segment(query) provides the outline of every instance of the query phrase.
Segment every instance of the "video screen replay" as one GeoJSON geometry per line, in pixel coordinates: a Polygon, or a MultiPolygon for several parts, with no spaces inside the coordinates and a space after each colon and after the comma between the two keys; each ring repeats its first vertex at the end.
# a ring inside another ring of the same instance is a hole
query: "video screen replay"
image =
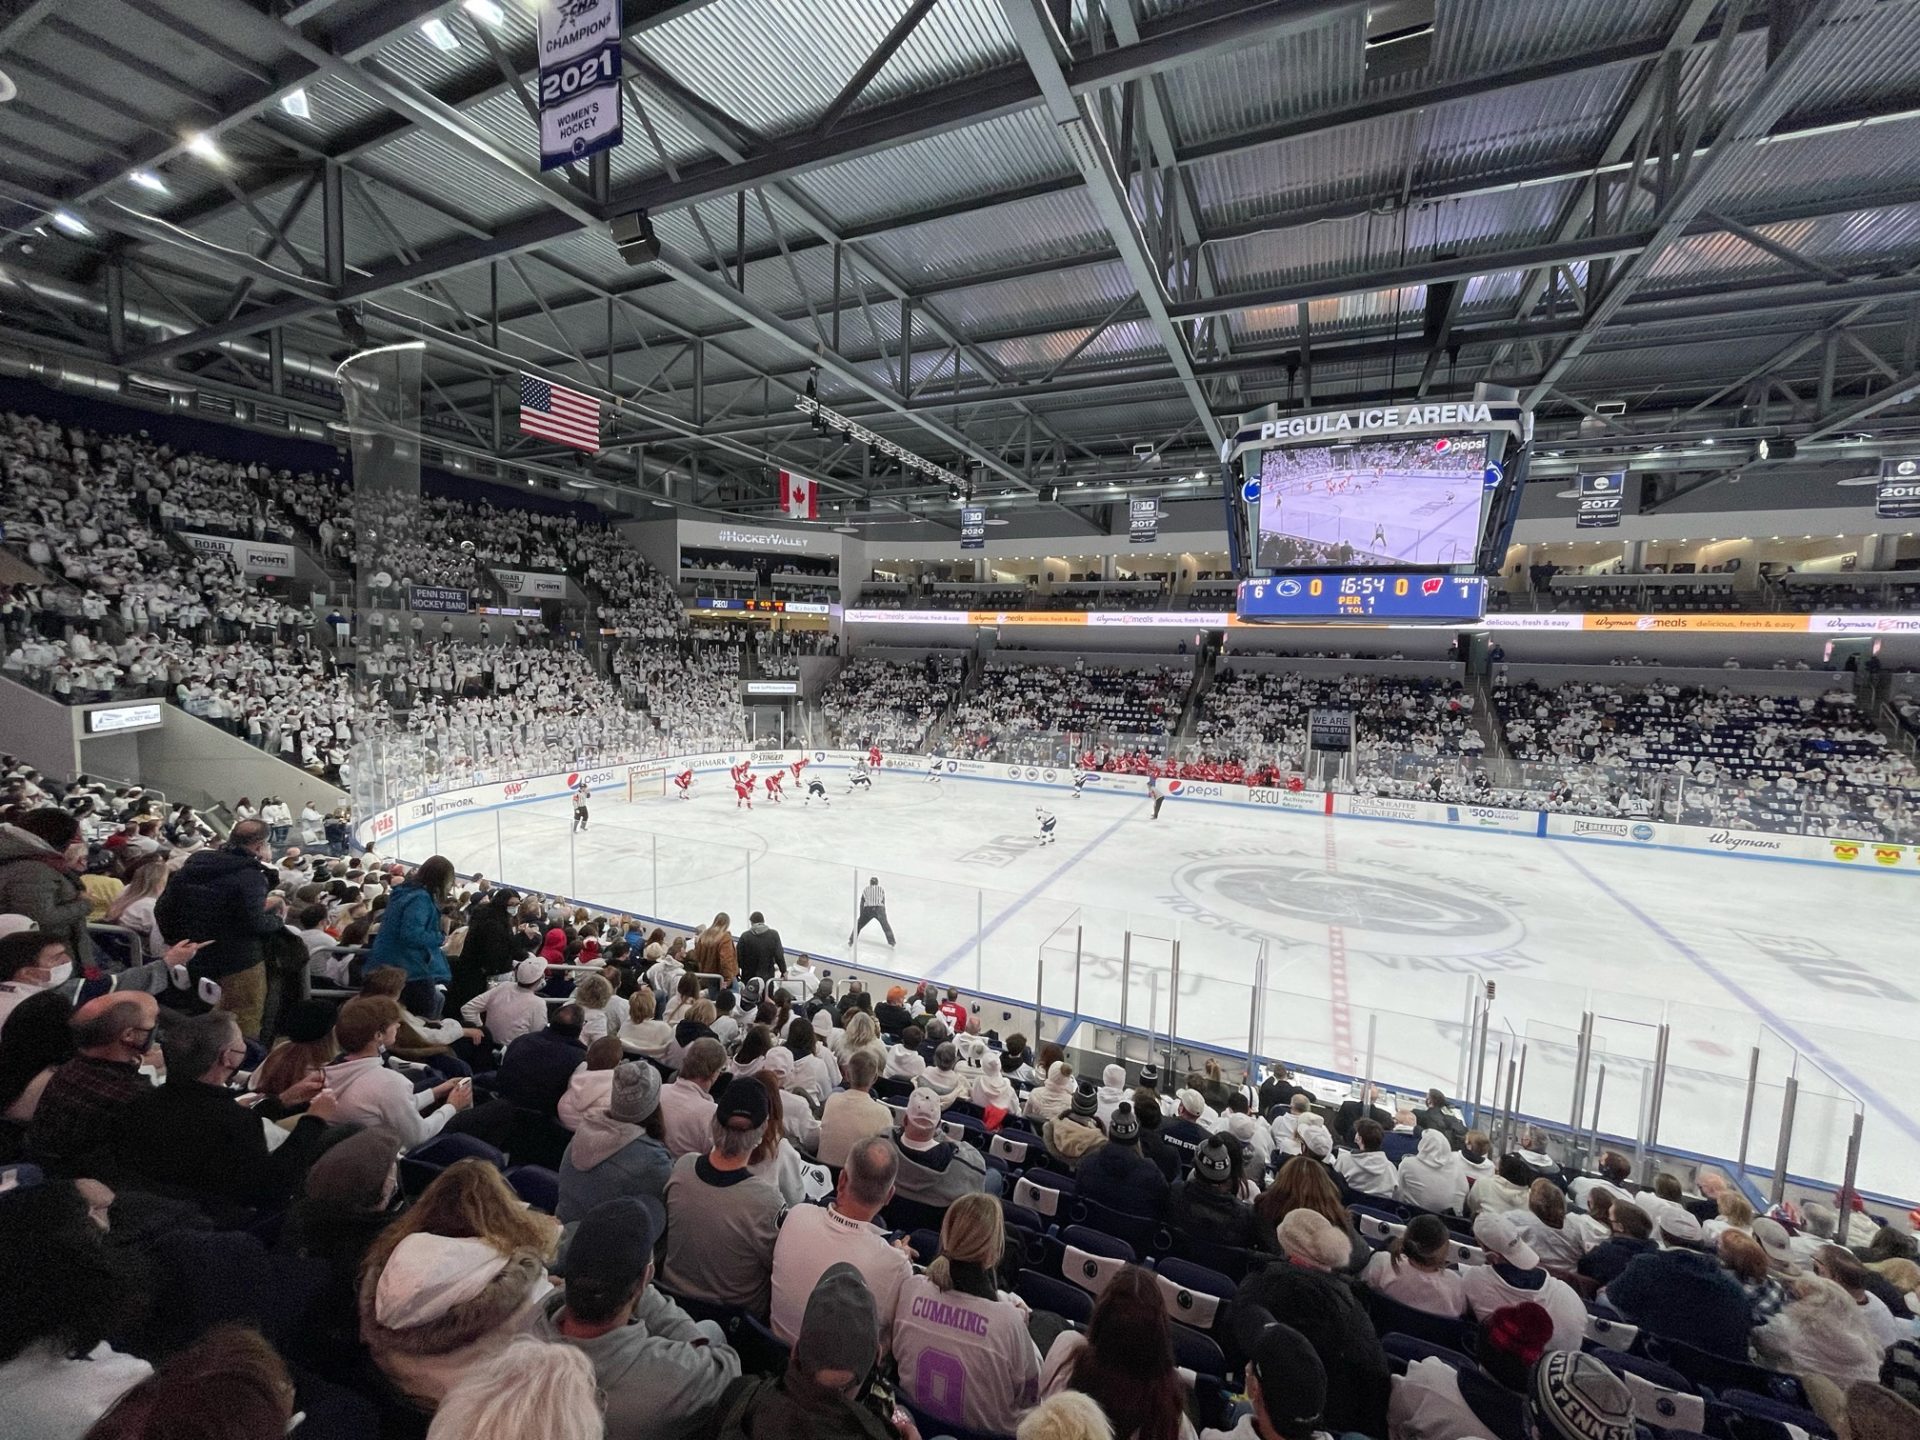
{"type": "Polygon", "coordinates": [[[1269,450],[1261,457],[1257,565],[1266,571],[1334,567],[1453,566],[1473,563],[1480,534],[1485,496],[1486,436],[1477,434],[1380,440],[1330,446],[1294,446],[1269,450]]]}

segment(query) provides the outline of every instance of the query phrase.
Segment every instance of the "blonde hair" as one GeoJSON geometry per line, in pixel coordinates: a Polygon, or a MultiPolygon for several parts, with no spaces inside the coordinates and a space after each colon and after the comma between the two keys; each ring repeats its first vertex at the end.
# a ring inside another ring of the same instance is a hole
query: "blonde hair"
{"type": "Polygon", "coordinates": [[[880,1040],[880,1029],[876,1018],[862,1010],[857,1010],[847,1020],[843,1030],[842,1048],[849,1051],[876,1043],[880,1040]]]}
{"type": "Polygon", "coordinates": [[[478,1238],[508,1257],[520,1250],[534,1251],[545,1261],[554,1258],[561,1227],[551,1217],[526,1209],[506,1182],[500,1170],[488,1160],[471,1158],[455,1162],[433,1179],[416,1202],[376,1238],[362,1265],[361,1276],[380,1274],[396,1246],[412,1234],[425,1233],[450,1238],[478,1238]]]}
{"type": "Polygon", "coordinates": [[[577,1002],[591,1009],[602,1011],[613,999],[613,988],[602,974],[594,973],[584,976],[577,986],[572,997],[577,1002]]]}
{"type": "Polygon", "coordinates": [[[119,923],[124,912],[138,900],[158,897],[171,877],[171,873],[162,859],[155,855],[142,864],[108,905],[104,918],[109,923],[119,923]]]}
{"type": "Polygon", "coordinates": [[[470,1367],[442,1400],[427,1433],[429,1440],[516,1440],[537,1435],[543,1440],[601,1440],[604,1428],[594,1364],[574,1345],[546,1342],[521,1334],[483,1365],[470,1367]]]}
{"type": "Polygon", "coordinates": [[[1901,1256],[1881,1261],[1868,1263],[1867,1268],[1883,1277],[1898,1288],[1904,1294],[1910,1294],[1920,1288],[1920,1265],[1913,1260],[1901,1256]]]}
{"type": "Polygon", "coordinates": [[[689,1005],[684,1013],[683,1018],[702,1025],[711,1026],[717,1018],[717,1010],[715,1004],[710,1000],[702,998],[689,1005]]]}
{"type": "Polygon", "coordinates": [[[767,1095],[768,1113],[761,1140],[750,1158],[750,1163],[758,1163],[775,1155],[778,1151],[784,1135],[784,1103],[778,1077],[763,1069],[750,1076],[737,1078],[731,1083],[742,1084],[758,1084],[767,1095]]]}
{"type": "Polygon", "coordinates": [[[1541,1177],[1533,1182],[1528,1191],[1528,1208],[1533,1215],[1554,1230],[1564,1229],[1567,1211],[1565,1194],[1554,1181],[1541,1177]]]}
{"type": "Polygon", "coordinates": [[[628,1002],[629,1016],[631,1023],[640,1024],[650,1021],[655,1018],[657,1001],[654,992],[649,988],[642,986],[633,993],[628,1002]]]}
{"type": "Polygon", "coordinates": [[[1730,1189],[1722,1191],[1717,1200],[1718,1216],[1737,1230],[1748,1230],[1755,1219],[1755,1212],[1746,1198],[1735,1191],[1730,1189]]]}
{"type": "Polygon", "coordinates": [[[942,1291],[953,1289],[950,1259],[973,1264],[989,1270],[998,1265],[1004,1251],[1005,1237],[1003,1215],[998,1199],[979,1193],[971,1193],[961,1197],[949,1206],[940,1227],[940,1253],[927,1268],[927,1278],[942,1291]]]}
{"type": "Polygon", "coordinates": [[[1043,1400],[1022,1419],[1016,1431],[1016,1440],[1113,1440],[1113,1430],[1102,1408],[1092,1397],[1075,1390],[1062,1390],[1043,1400]]]}

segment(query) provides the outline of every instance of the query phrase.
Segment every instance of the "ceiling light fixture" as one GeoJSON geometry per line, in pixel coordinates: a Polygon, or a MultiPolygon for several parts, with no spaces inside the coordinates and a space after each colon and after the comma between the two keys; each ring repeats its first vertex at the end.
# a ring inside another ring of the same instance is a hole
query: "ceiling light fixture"
{"type": "Polygon", "coordinates": [[[61,209],[53,211],[50,217],[53,224],[67,234],[77,237],[91,235],[91,229],[82,219],[71,211],[61,209]]]}
{"type": "Polygon", "coordinates": [[[501,28],[505,23],[505,14],[501,7],[492,0],[463,0],[463,9],[476,20],[494,29],[501,28]]]}
{"type": "Polygon", "coordinates": [[[290,117],[304,121],[311,119],[311,108],[307,91],[302,87],[291,90],[280,99],[280,108],[290,117]]]}
{"type": "Polygon", "coordinates": [[[460,48],[460,41],[447,24],[445,20],[438,16],[433,16],[421,24],[420,31],[429,43],[442,52],[452,52],[460,48]]]}
{"type": "Polygon", "coordinates": [[[168,193],[168,187],[165,181],[155,172],[145,169],[136,169],[129,174],[129,180],[138,187],[155,193],[164,194],[168,193]]]}
{"type": "Polygon", "coordinates": [[[188,151],[203,160],[211,164],[224,164],[225,157],[213,136],[204,131],[190,134],[184,142],[188,151]]]}

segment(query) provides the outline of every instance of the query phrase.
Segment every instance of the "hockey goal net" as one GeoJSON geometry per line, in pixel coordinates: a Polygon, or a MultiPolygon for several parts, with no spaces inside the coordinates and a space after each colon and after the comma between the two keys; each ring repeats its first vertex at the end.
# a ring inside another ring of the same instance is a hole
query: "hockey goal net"
{"type": "Polygon", "coordinates": [[[648,762],[626,767],[626,800],[629,804],[641,799],[662,797],[667,793],[668,777],[668,768],[664,762],[648,762]]]}

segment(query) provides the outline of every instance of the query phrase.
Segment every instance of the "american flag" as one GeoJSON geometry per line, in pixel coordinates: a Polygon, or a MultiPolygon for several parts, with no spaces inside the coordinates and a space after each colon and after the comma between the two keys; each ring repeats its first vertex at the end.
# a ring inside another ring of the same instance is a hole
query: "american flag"
{"type": "Polygon", "coordinates": [[[600,446],[600,408],[598,400],[523,373],[520,378],[520,429],[524,433],[555,441],[591,453],[598,453],[600,446]]]}

